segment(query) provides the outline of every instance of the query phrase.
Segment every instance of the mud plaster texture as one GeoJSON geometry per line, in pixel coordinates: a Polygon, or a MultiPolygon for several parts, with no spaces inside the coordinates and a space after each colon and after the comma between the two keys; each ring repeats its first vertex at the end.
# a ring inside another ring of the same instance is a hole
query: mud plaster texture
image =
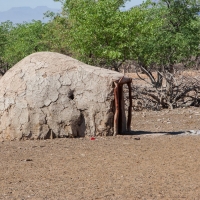
{"type": "Polygon", "coordinates": [[[113,135],[113,102],[114,98],[113,91],[113,82],[123,77],[123,74],[105,69],[95,67],[87,65],[72,58],[61,54],[48,52],[35,53],[25,58],[14,66],[0,79],[0,140],[29,139],[45,139],[59,137],[72,137],[90,135],[113,135]]]}

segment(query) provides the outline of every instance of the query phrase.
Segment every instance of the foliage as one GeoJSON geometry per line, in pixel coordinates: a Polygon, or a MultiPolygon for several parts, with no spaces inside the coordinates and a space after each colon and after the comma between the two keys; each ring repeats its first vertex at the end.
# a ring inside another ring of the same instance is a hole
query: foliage
{"type": "Polygon", "coordinates": [[[30,54],[35,52],[48,50],[47,46],[45,44],[42,39],[43,39],[44,30],[46,25],[44,24],[40,21],[34,21],[31,23],[26,23],[14,25],[11,28],[7,37],[7,42],[5,46],[5,53],[3,59],[7,62],[12,66],[13,65],[26,56],[30,54]]]}
{"type": "Polygon", "coordinates": [[[156,87],[161,86],[161,82],[154,79],[149,70],[156,67],[161,71],[165,69],[170,68],[176,64],[182,62],[187,62],[193,56],[197,55],[199,51],[199,17],[196,15],[199,10],[199,3],[191,0],[179,0],[175,1],[169,0],[162,0],[157,3],[148,0],[139,7],[135,7],[130,10],[123,12],[119,9],[124,5],[125,1],[111,0],[104,1],[104,0],[67,0],[61,1],[63,4],[63,10],[62,14],[66,17],[69,22],[69,30],[68,39],[69,47],[74,56],[86,62],[98,65],[103,64],[107,65],[111,64],[117,68],[118,64],[128,59],[137,61],[142,70],[150,76],[151,81],[156,87]]]}
{"type": "MultiPolygon", "coordinates": [[[[149,77],[150,81],[150,87],[142,87],[134,88],[134,93],[136,93],[137,97],[143,101],[143,106],[146,108],[155,109],[168,108],[172,109],[176,107],[189,106],[193,105],[198,106],[200,105],[200,92],[199,94],[200,85],[198,79],[190,77],[184,77],[177,72],[176,66],[181,63],[188,66],[194,58],[199,56],[200,46],[200,19],[197,14],[199,11],[199,4],[193,1],[167,1],[163,0],[156,4],[149,1],[148,4],[144,4],[140,8],[142,13],[144,13],[142,23],[143,28],[137,30],[141,30],[137,39],[137,48],[133,50],[137,59],[139,69],[149,77]],[[152,73],[152,71],[156,72],[158,73],[152,73]]],[[[138,73],[138,74],[140,78],[140,73],[138,73]]]]}
{"type": "Polygon", "coordinates": [[[68,55],[69,53],[70,55],[68,46],[69,45],[68,40],[69,36],[68,25],[68,21],[66,18],[62,17],[59,15],[53,15],[51,20],[50,22],[46,24],[45,31],[43,37],[44,43],[48,46],[48,50],[50,51],[57,52],[68,55]]]}
{"type": "MultiPolygon", "coordinates": [[[[149,4],[141,6],[141,11],[144,15],[141,25],[140,32],[136,40],[137,45],[136,50],[136,56],[138,63],[142,66],[147,70],[153,66],[159,66],[160,70],[168,68],[173,65],[187,60],[198,53],[199,49],[200,33],[200,24],[196,15],[199,10],[199,6],[191,4],[194,1],[184,1],[180,0],[174,1],[167,1],[163,0],[156,4],[149,2],[149,4]],[[149,8],[150,4],[152,6],[149,8]]],[[[135,45],[134,47],[133,51],[135,51],[135,45]]]]}
{"type": "Polygon", "coordinates": [[[0,73],[2,76],[9,67],[9,64],[5,62],[3,58],[4,58],[6,47],[7,42],[8,38],[9,31],[10,31],[13,24],[11,23],[13,22],[7,21],[8,22],[1,23],[0,26],[0,73]]]}
{"type": "Polygon", "coordinates": [[[127,59],[128,49],[128,44],[126,40],[127,34],[128,29],[125,24],[126,24],[127,17],[124,13],[120,11],[120,7],[124,4],[124,1],[108,0],[107,1],[101,0],[97,1],[93,0],[68,0],[64,2],[63,9],[63,13],[69,21],[69,28],[70,34],[69,41],[70,47],[72,52],[77,58],[89,63],[96,64],[104,64],[115,63],[127,59]]]}
{"type": "MultiPolygon", "coordinates": [[[[200,56],[200,18],[198,14],[200,11],[200,2],[195,0],[163,0],[155,1],[147,0],[141,5],[126,11],[121,10],[127,0],[53,0],[62,2],[62,11],[60,14],[48,13],[44,14],[52,19],[46,25],[40,21],[34,21],[30,23],[26,23],[14,25],[9,22],[0,24],[0,61],[11,66],[26,56],[34,52],[41,51],[54,51],[73,56],[87,63],[105,67],[114,67],[116,71],[122,63],[127,60],[136,62],[139,76],[141,72],[146,74],[149,78],[149,82],[156,90],[165,89],[165,96],[173,94],[175,68],[177,64],[181,63],[186,66],[190,65],[194,60],[198,60],[200,56]],[[152,71],[157,71],[156,77],[153,75],[152,71]]],[[[170,96],[168,103],[172,105],[173,95],[170,96]]]]}
{"type": "Polygon", "coordinates": [[[17,24],[15,25],[9,22],[2,23],[0,27],[0,44],[2,47],[0,53],[0,55],[2,62],[7,63],[9,67],[13,66],[15,64],[23,58],[35,52],[44,51],[52,51],[59,52],[64,54],[68,53],[66,41],[67,30],[66,19],[57,16],[50,21],[50,22],[45,24],[40,21],[33,21],[30,23],[17,24]]]}
{"type": "Polygon", "coordinates": [[[5,47],[5,46],[7,38],[7,30],[5,26],[4,28],[4,24],[1,24],[0,27],[0,57],[1,59],[4,53],[5,47]]]}
{"type": "MultiPolygon", "coordinates": [[[[7,39],[0,38],[4,44],[4,60],[8,62],[12,65],[27,55],[34,52],[47,50],[48,51],[55,51],[72,55],[88,63],[99,65],[111,65],[117,69],[121,63],[127,60],[135,60],[144,72],[148,74],[152,67],[157,67],[161,71],[181,62],[187,62],[191,57],[199,54],[199,39],[200,21],[196,14],[199,10],[199,3],[191,0],[179,0],[175,1],[169,0],[161,0],[158,4],[148,0],[139,7],[135,7],[127,11],[120,11],[126,1],[124,0],[63,0],[55,0],[63,3],[63,9],[61,15],[56,15],[52,13],[46,13],[46,16],[53,18],[47,24],[37,21],[14,25],[10,25],[9,36],[7,31],[7,39]]],[[[151,76],[151,82],[159,87],[159,84],[151,76]]]]}
{"type": "MultiPolygon", "coordinates": [[[[157,103],[163,107],[168,107],[173,108],[177,103],[177,88],[179,85],[175,77],[176,70],[175,66],[180,63],[188,66],[193,57],[199,56],[200,32],[200,26],[198,13],[200,9],[199,5],[193,1],[184,1],[179,0],[175,1],[169,0],[162,0],[157,3],[153,3],[148,1],[140,7],[143,17],[141,25],[143,27],[138,29],[139,33],[132,50],[134,52],[134,56],[138,63],[138,67],[142,73],[145,73],[149,78],[150,82],[147,82],[155,88],[154,96],[157,103]],[[156,75],[152,73],[152,71],[157,71],[156,75]]],[[[137,76],[141,77],[139,71],[137,76]]],[[[183,89],[187,87],[182,87],[183,89]]]]}

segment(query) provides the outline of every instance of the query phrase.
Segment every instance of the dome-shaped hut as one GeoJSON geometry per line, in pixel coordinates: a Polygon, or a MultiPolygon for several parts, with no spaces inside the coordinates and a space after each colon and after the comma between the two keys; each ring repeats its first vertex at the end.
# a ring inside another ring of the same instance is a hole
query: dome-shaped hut
{"type": "Polygon", "coordinates": [[[78,61],[72,58],[58,53],[44,52],[40,52],[28,56],[14,66],[1,78],[0,83],[0,138],[12,140],[17,139],[46,139],[52,137],[72,137],[90,135],[114,135],[125,131],[130,128],[130,113],[126,123],[126,119],[124,109],[122,85],[126,83],[130,86],[131,79],[125,77],[120,73],[88,65],[78,61]]]}

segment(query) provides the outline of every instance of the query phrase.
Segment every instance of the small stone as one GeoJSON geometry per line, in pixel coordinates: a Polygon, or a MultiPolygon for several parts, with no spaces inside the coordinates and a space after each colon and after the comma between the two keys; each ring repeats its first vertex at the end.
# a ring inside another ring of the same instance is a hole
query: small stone
{"type": "Polygon", "coordinates": [[[25,159],[26,162],[33,161],[32,159],[25,159]]]}

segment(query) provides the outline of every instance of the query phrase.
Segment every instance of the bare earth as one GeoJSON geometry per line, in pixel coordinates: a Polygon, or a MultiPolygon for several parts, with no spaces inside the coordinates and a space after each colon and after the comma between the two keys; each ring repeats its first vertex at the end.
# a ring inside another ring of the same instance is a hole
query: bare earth
{"type": "Polygon", "coordinates": [[[200,136],[188,136],[180,134],[181,131],[198,129],[200,131],[200,108],[191,108],[189,109],[177,109],[173,111],[149,112],[134,112],[132,127],[134,131],[129,135],[122,135],[115,137],[97,137],[94,141],[89,138],[61,139],[33,141],[22,141],[4,142],[0,143],[0,199],[16,199],[49,200],[53,199],[58,200],[101,199],[112,200],[143,199],[176,199],[200,199],[200,136]]]}

